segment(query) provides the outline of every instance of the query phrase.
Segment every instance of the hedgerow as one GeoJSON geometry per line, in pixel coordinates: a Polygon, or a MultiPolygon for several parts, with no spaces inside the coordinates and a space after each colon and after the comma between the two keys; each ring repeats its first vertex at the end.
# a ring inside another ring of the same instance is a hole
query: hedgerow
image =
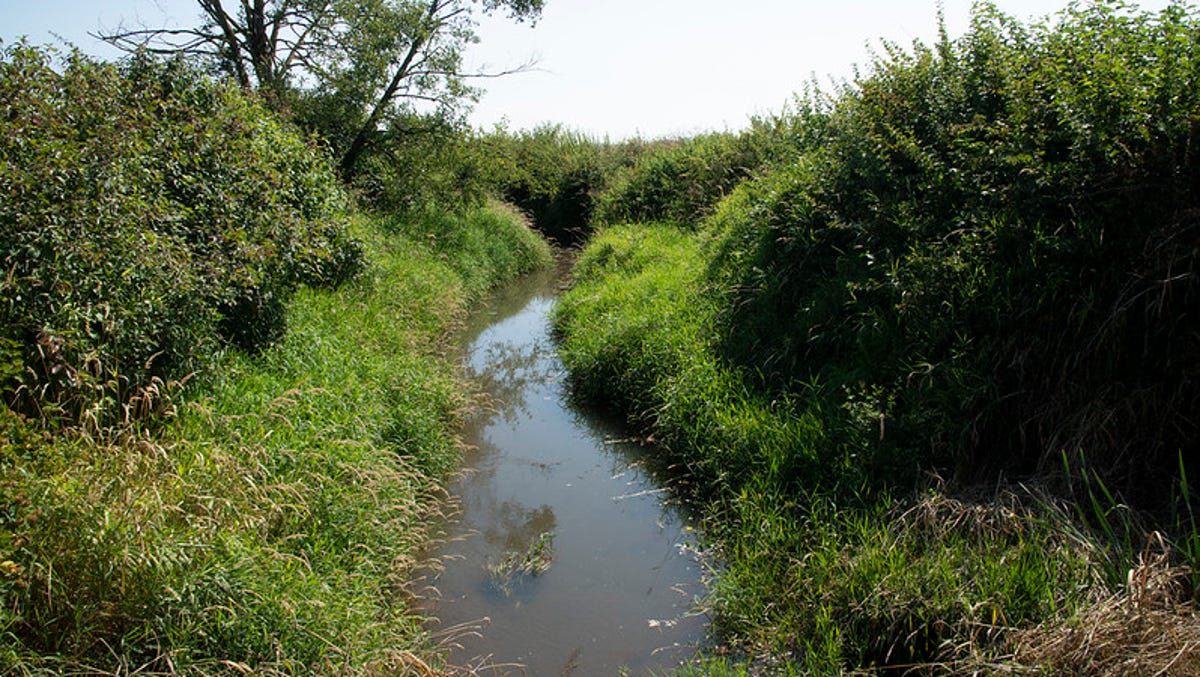
{"type": "Polygon", "coordinates": [[[576,244],[584,240],[595,220],[598,201],[610,182],[623,168],[631,165],[654,144],[637,140],[614,143],[597,141],[554,125],[546,125],[528,131],[514,132],[499,129],[477,139],[477,149],[481,156],[481,167],[488,181],[498,194],[530,215],[539,230],[562,245],[576,244]]]}
{"type": "Polygon", "coordinates": [[[1195,152],[1200,106],[1200,18],[1182,2],[1148,13],[1117,2],[1077,3],[1053,21],[1025,26],[983,4],[966,36],[908,49],[889,44],[855,82],[807,98],[775,121],[759,167],[727,188],[703,190],[702,157],[641,158],[644,176],[610,193],[631,222],[607,228],[586,249],[557,314],[564,358],[580,395],[620,405],[688,470],[709,515],[707,534],[721,564],[709,600],[723,637],[765,661],[705,664],[717,674],[836,674],[861,670],[946,674],[1025,670],[1090,674],[1191,674],[1197,668],[1187,640],[1196,634],[1197,503],[1188,479],[1200,472],[1195,414],[1200,401],[1199,169],[1195,152]]]}
{"type": "Polygon", "coordinates": [[[1190,472],[1199,471],[1193,411],[1200,400],[1200,350],[1192,328],[1200,306],[1197,241],[1200,173],[1193,146],[1200,113],[1200,68],[1195,15],[1178,4],[1158,14],[1139,14],[1111,2],[1077,6],[1056,25],[1023,26],[984,6],[977,11],[971,31],[959,40],[888,52],[854,88],[842,94],[824,122],[824,139],[814,151],[741,188],[706,225],[717,237],[709,281],[728,292],[720,328],[726,357],[762,375],[769,387],[787,389],[813,382],[847,407],[863,401],[887,423],[885,435],[875,435],[874,454],[982,477],[981,471],[1051,469],[1061,465],[1061,452],[1082,450],[1123,489],[1161,498],[1160,486],[1178,473],[1180,451],[1190,472]]]}
{"type": "Polygon", "coordinates": [[[323,153],[237,89],[217,83],[182,63],[136,58],[121,65],[97,63],[74,52],[56,67],[53,53],[20,43],[4,48],[0,61],[0,263],[5,271],[0,282],[0,352],[6,365],[2,392],[10,406],[39,418],[106,423],[135,416],[166,380],[182,378],[229,343],[254,352],[283,335],[285,302],[298,284],[335,284],[353,275],[360,265],[359,247],[345,233],[341,215],[345,199],[323,153]]]}
{"type": "Polygon", "coordinates": [[[695,223],[707,215],[715,204],[743,180],[749,177],[763,162],[755,140],[760,136],[751,131],[738,135],[719,133],[675,141],[659,142],[640,155],[635,163],[616,172],[596,201],[595,218],[597,225],[631,222],[665,221],[681,224],[695,223]]]}

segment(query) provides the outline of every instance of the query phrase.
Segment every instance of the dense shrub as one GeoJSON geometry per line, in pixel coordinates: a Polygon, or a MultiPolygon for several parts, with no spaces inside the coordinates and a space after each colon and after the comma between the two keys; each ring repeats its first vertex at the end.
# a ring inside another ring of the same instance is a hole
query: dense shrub
{"type": "Polygon", "coordinates": [[[8,403],[35,414],[102,421],[131,412],[125,404],[159,379],[182,376],[227,340],[254,351],[282,335],[285,302],[297,283],[334,284],[354,274],[361,255],[337,219],[344,199],[322,153],[235,89],[214,83],[181,63],[137,58],[121,66],[96,63],[74,53],[56,71],[51,53],[21,44],[5,48],[0,63],[0,250],[3,270],[0,337],[20,354],[21,370],[2,385],[8,403]]]}
{"type": "Polygon", "coordinates": [[[359,195],[364,206],[385,214],[416,214],[428,209],[461,213],[480,207],[492,191],[486,168],[486,159],[481,156],[478,140],[461,122],[434,117],[413,116],[396,120],[388,130],[381,132],[365,153],[353,175],[346,178],[359,195]]]}
{"type": "Polygon", "coordinates": [[[597,199],[612,176],[622,168],[631,165],[646,148],[646,144],[636,140],[619,143],[601,142],[556,126],[542,126],[532,130],[513,133],[499,129],[479,139],[487,177],[500,196],[529,214],[538,230],[562,245],[580,243],[588,233],[593,222],[597,199]]]}
{"type": "Polygon", "coordinates": [[[693,224],[708,214],[716,203],[763,164],[764,158],[759,129],[737,134],[717,133],[675,141],[658,142],[640,156],[635,164],[617,173],[597,201],[595,218],[600,225],[623,222],[662,221],[683,224],[693,224]]]}
{"type": "Polygon", "coordinates": [[[814,382],[852,402],[865,402],[888,426],[881,453],[916,452],[920,458],[960,469],[1030,469],[1059,462],[1061,449],[1081,449],[1116,477],[1123,489],[1151,488],[1178,470],[1179,451],[1195,472],[1200,356],[1193,325],[1200,310],[1196,211],[1200,173],[1193,147],[1200,102],[1197,18],[1178,4],[1159,14],[1136,14],[1110,2],[1077,6],[1054,26],[1023,27],[983,6],[965,38],[907,52],[894,48],[829,111],[820,148],[739,190],[707,225],[721,235],[710,277],[729,291],[723,323],[724,352],[737,363],[757,369],[774,388],[814,382]]]}

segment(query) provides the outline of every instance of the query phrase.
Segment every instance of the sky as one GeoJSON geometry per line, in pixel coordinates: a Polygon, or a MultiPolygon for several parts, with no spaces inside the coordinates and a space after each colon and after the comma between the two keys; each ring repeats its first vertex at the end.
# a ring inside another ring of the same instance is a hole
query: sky
{"type": "MultiPolygon", "coordinates": [[[[501,16],[484,18],[478,27],[480,41],[466,56],[471,70],[504,70],[535,60],[537,65],[527,72],[478,82],[486,91],[472,111],[471,121],[484,129],[500,123],[515,131],[553,122],[600,139],[655,138],[743,128],[752,116],[778,112],[810,80],[824,86],[851,77],[855,65],[865,65],[884,40],[905,45],[935,40],[940,5],[951,37],[963,34],[969,23],[971,0],[547,0],[545,12],[535,26],[511,22],[501,16]]],[[[193,26],[199,13],[194,0],[0,0],[0,40],[8,42],[27,34],[34,43],[70,42],[90,54],[110,59],[116,53],[87,34],[122,24],[193,26]]],[[[1070,0],[998,0],[994,3],[1005,13],[1026,20],[1044,17],[1064,9],[1070,0]]],[[[1160,10],[1168,0],[1141,0],[1132,4],[1160,10]]]]}

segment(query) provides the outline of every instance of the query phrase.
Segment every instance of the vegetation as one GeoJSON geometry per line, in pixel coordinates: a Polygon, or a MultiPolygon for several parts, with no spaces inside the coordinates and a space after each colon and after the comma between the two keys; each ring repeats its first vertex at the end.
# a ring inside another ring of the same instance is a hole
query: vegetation
{"type": "Polygon", "coordinates": [[[286,302],[300,283],[333,286],[353,276],[361,265],[361,251],[344,227],[345,198],[324,155],[236,90],[208,81],[184,64],[134,60],[119,68],[73,55],[59,74],[44,51],[18,45],[7,48],[0,63],[0,92],[7,110],[0,123],[0,188],[7,197],[0,205],[0,261],[5,271],[0,321],[5,390],[11,407],[42,420],[90,421],[94,427],[137,417],[132,409],[149,406],[169,376],[181,377],[212,357],[225,339],[252,353],[284,335],[286,302]]]}
{"type": "Polygon", "coordinates": [[[514,211],[494,203],[452,214],[429,208],[418,218],[373,216],[353,212],[324,153],[237,89],[216,84],[181,63],[133,60],[117,68],[73,55],[57,71],[46,52],[20,45],[5,51],[0,76],[6,114],[0,119],[0,250],[5,270],[0,442],[0,673],[364,674],[428,670],[435,652],[408,608],[405,579],[438,503],[438,481],[457,461],[453,426],[464,403],[454,367],[443,359],[443,340],[471,302],[500,281],[549,261],[549,250],[514,211]]]}
{"type": "MultiPolygon", "coordinates": [[[[721,646],[689,672],[717,674],[959,673],[1196,674],[1200,638],[1197,421],[1200,387],[1197,128],[1200,117],[1200,16],[1180,1],[1151,14],[1112,1],[1074,5],[1056,21],[1024,26],[983,3],[965,36],[907,48],[891,45],[851,84],[807,95],[743,132],[649,142],[604,143],[556,128],[481,134],[464,128],[456,112],[471,95],[458,57],[473,36],[472,11],[507,10],[516,20],[537,18],[542,2],[247,3],[233,15],[218,2],[200,2],[210,21],[179,42],[154,29],[109,37],[191,56],[162,62],[143,52],[115,66],[16,44],[0,54],[0,631],[0,670],[9,673],[431,673],[439,660],[408,609],[404,581],[456,452],[452,430],[463,403],[442,340],[470,303],[498,282],[548,262],[548,249],[519,213],[564,245],[589,236],[555,320],[577,395],[620,408],[684,467],[721,571],[711,590],[721,646]]],[[[550,533],[493,565],[498,590],[551,565],[550,533]]]]}
{"type": "Polygon", "coordinates": [[[939,672],[1011,669],[1186,674],[1197,669],[1186,643],[1199,625],[1189,570],[1196,566],[1195,500],[1187,480],[1197,475],[1196,401],[1196,224],[1197,16],[1181,3],[1147,14],[1110,2],[1074,6],[1055,23],[1025,26],[981,5],[968,35],[906,50],[891,45],[857,81],[829,94],[813,93],[745,135],[703,138],[649,151],[596,197],[599,230],[576,265],[576,284],[557,310],[564,357],[581,396],[620,406],[687,466],[711,515],[709,533],[724,569],[712,593],[719,626],[729,641],[774,659],[725,669],[832,673],[869,668],[939,672]],[[1097,618],[1105,623],[1094,646],[1077,640],[1079,629],[1097,618]]]}
{"type": "Polygon", "coordinates": [[[659,144],[651,152],[643,153],[631,166],[625,167],[614,176],[599,197],[595,215],[596,225],[624,222],[667,221],[682,224],[696,223],[704,217],[719,199],[762,165],[766,135],[761,128],[740,135],[714,134],[659,144]]]}
{"type": "Polygon", "coordinates": [[[471,77],[494,76],[500,73],[465,73],[462,61],[464,47],[477,40],[474,30],[476,14],[504,11],[515,21],[537,21],[545,0],[374,0],[355,2],[268,0],[227,4],[221,0],[196,0],[204,23],[194,28],[121,29],[100,37],[131,54],[147,50],[154,53],[190,57],[232,77],[245,91],[257,90],[278,113],[294,113],[303,124],[317,130],[334,149],[343,176],[354,176],[364,153],[376,142],[380,129],[405,129],[414,116],[436,123],[453,119],[465,101],[476,94],[468,84],[471,77]]]}
{"type": "Polygon", "coordinates": [[[546,531],[538,535],[522,552],[508,551],[499,561],[487,563],[485,567],[491,587],[505,596],[510,596],[516,586],[529,577],[535,577],[546,573],[551,567],[554,557],[553,539],[555,534],[551,531],[546,531]]]}
{"type": "Polygon", "coordinates": [[[791,147],[789,134],[782,120],[757,121],[752,130],[741,134],[713,134],[689,139],[631,140],[616,143],[597,140],[551,125],[513,134],[501,128],[477,138],[473,176],[528,213],[542,232],[563,245],[582,244],[591,230],[622,221],[671,221],[682,224],[692,223],[708,213],[718,200],[773,157],[791,147]]]}
{"type": "Polygon", "coordinates": [[[505,199],[528,213],[540,231],[564,246],[582,243],[588,234],[588,224],[593,221],[596,200],[615,172],[633,162],[648,146],[640,140],[620,143],[600,142],[556,126],[543,126],[533,130],[513,133],[500,128],[478,138],[479,155],[483,158],[478,174],[505,199]]]}

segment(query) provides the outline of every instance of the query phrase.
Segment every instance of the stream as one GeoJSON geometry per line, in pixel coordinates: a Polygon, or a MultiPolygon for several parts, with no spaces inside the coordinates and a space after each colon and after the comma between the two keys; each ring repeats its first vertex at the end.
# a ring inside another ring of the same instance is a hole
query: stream
{"type": "Polygon", "coordinates": [[[562,269],[535,273],[502,290],[475,312],[465,332],[465,368],[491,398],[491,405],[470,420],[463,437],[472,448],[464,458],[464,472],[449,486],[461,513],[447,526],[447,542],[432,554],[442,565],[428,583],[437,591],[426,600],[424,611],[439,620],[431,629],[449,647],[451,662],[487,675],[639,675],[664,671],[693,656],[705,638],[708,619],[695,611],[695,601],[703,591],[703,570],[694,548],[693,525],[687,511],[658,480],[651,451],[632,440],[619,421],[579,407],[570,401],[565,372],[551,339],[548,316],[556,302],[562,269]]]}

